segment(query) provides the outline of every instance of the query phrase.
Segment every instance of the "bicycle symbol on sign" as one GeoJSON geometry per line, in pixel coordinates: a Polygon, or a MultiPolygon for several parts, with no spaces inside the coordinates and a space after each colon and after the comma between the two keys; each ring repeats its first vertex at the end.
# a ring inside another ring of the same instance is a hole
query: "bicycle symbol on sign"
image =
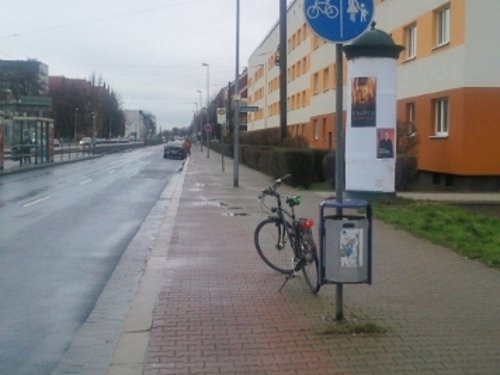
{"type": "Polygon", "coordinates": [[[325,14],[328,18],[333,19],[337,18],[339,14],[339,9],[335,6],[330,3],[331,0],[315,0],[314,4],[307,8],[307,16],[312,19],[314,19],[318,17],[320,13],[325,14]]]}

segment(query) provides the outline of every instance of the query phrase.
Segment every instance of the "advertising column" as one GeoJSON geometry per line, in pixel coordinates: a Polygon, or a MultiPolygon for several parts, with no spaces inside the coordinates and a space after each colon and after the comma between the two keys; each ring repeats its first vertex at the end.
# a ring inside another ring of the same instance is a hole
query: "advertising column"
{"type": "Polygon", "coordinates": [[[344,47],[348,61],[346,142],[346,167],[345,184],[346,194],[352,197],[370,194],[395,194],[396,130],[396,60],[403,47],[395,45],[389,34],[373,28],[364,34],[353,43],[344,47]]]}

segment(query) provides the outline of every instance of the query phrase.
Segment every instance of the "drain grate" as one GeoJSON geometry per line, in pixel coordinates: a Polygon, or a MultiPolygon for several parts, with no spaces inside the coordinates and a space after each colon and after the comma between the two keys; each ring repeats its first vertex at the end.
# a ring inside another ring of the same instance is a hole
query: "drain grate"
{"type": "Polygon", "coordinates": [[[223,213],[223,216],[235,217],[236,216],[247,216],[250,214],[243,212],[225,212],[227,213],[223,213]]]}

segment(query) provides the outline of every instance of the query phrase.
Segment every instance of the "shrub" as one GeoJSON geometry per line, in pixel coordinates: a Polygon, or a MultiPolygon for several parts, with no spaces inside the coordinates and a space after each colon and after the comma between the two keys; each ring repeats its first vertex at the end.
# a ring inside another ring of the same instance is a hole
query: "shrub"
{"type": "Polygon", "coordinates": [[[314,173],[313,168],[313,159],[311,150],[307,149],[297,149],[277,148],[273,148],[270,157],[270,171],[272,176],[276,178],[288,174],[292,175],[288,182],[293,186],[301,186],[305,188],[308,188],[312,182],[314,173]]]}
{"type": "Polygon", "coordinates": [[[396,190],[401,191],[409,190],[412,184],[416,181],[418,174],[417,165],[417,161],[416,157],[412,156],[407,156],[399,155],[396,161],[396,167],[395,180],[396,190]]]}
{"type": "Polygon", "coordinates": [[[331,152],[330,152],[325,155],[322,161],[322,167],[324,180],[329,182],[332,189],[335,189],[336,185],[335,186],[336,170],[336,155],[335,151],[331,152]]]}

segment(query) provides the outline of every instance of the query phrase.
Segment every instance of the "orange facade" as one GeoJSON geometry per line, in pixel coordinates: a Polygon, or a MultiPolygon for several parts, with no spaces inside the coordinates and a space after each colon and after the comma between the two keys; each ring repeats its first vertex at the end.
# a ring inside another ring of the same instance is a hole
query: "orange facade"
{"type": "Polygon", "coordinates": [[[497,144],[500,138],[500,119],[498,115],[500,106],[500,88],[461,88],[453,90],[444,91],[414,98],[408,98],[398,102],[398,120],[404,122],[408,117],[408,104],[412,103],[415,109],[414,124],[418,141],[418,169],[424,171],[443,173],[465,176],[483,176],[500,175],[500,155],[497,144]],[[442,97],[447,97],[449,101],[449,127],[447,136],[435,136],[434,101],[442,97]]]}

